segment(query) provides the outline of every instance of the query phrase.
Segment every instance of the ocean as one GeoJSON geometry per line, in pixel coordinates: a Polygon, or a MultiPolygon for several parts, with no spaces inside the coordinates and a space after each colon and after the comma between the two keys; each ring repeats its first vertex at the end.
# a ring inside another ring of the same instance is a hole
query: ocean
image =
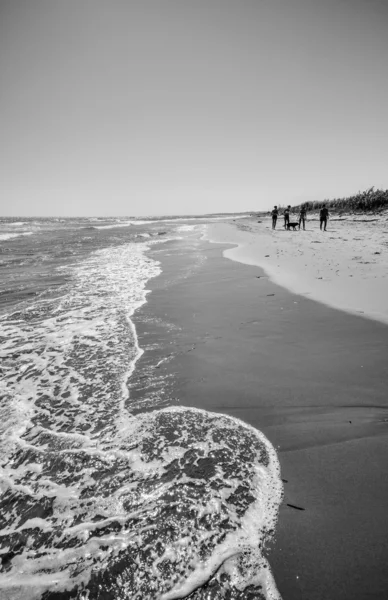
{"type": "Polygon", "coordinates": [[[261,432],[234,418],[185,406],[185,398],[171,399],[162,381],[156,384],[153,392],[131,398],[131,378],[142,352],[132,318],[136,310],[146,302],[151,280],[162,275],[161,252],[192,249],[201,261],[200,244],[210,217],[169,219],[0,219],[0,334],[1,338],[0,423],[0,600],[95,600],[191,598],[197,600],[280,598],[263,550],[273,533],[282,492],[279,467],[275,450],[261,432]]]}

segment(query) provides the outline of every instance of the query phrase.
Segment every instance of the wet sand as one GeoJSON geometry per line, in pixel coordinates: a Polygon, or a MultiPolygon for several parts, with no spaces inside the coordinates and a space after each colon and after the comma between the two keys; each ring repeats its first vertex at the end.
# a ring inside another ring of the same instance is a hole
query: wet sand
{"type": "Polygon", "coordinates": [[[221,256],[227,246],[202,242],[189,247],[182,242],[168,243],[153,256],[162,262],[163,274],[149,283],[148,302],[134,316],[140,344],[146,351],[138,363],[131,391],[133,399],[163,391],[158,405],[175,403],[233,415],[262,430],[278,451],[284,482],[284,500],[280,510],[276,539],[268,557],[280,592],[285,600],[296,600],[385,598],[388,593],[388,511],[388,404],[387,400],[388,378],[387,356],[388,327],[383,324],[336,310],[302,296],[295,295],[271,282],[262,269],[232,261],[221,256]]]}

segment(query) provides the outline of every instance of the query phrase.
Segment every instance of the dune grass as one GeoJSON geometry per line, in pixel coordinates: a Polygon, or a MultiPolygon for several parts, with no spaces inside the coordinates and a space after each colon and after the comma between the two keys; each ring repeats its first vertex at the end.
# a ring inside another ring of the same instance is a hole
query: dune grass
{"type": "Polygon", "coordinates": [[[292,212],[298,211],[303,206],[309,211],[317,211],[325,204],[331,212],[345,213],[380,213],[388,208],[388,190],[375,189],[372,187],[367,190],[348,197],[328,200],[316,201],[311,201],[292,206],[292,212]]]}

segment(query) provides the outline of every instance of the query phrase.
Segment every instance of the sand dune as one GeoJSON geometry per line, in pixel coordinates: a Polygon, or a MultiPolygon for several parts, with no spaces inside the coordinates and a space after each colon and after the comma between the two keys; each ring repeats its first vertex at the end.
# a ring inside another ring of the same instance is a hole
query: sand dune
{"type": "Polygon", "coordinates": [[[208,238],[214,242],[230,243],[238,246],[224,252],[224,256],[237,261],[262,267],[273,281],[298,294],[302,294],[336,308],[359,314],[388,323],[388,304],[386,300],[388,289],[388,214],[378,218],[365,216],[357,217],[352,216],[330,220],[326,232],[320,232],[318,220],[307,220],[306,231],[284,231],[281,218],[276,230],[272,231],[269,219],[263,219],[259,223],[254,217],[237,223],[209,225],[208,238]]]}

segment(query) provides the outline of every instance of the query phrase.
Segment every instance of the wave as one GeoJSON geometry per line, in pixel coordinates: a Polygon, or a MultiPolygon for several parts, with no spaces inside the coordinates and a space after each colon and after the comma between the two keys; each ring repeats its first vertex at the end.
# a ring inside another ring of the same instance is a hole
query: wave
{"type": "Polygon", "coordinates": [[[182,225],[177,228],[178,233],[179,232],[184,231],[192,231],[196,229],[196,226],[194,225],[182,225]]]}
{"type": "Polygon", "coordinates": [[[4,241],[23,236],[27,236],[32,235],[35,233],[32,231],[27,231],[29,232],[13,233],[6,233],[0,234],[0,241],[4,241]]]}
{"type": "Polygon", "coordinates": [[[160,273],[159,262],[146,258],[147,243],[138,243],[100,250],[94,253],[86,260],[74,267],[58,267],[58,272],[70,275],[73,279],[61,298],[51,301],[39,301],[26,309],[0,318],[0,325],[5,339],[0,352],[0,356],[5,362],[7,376],[4,393],[14,399],[18,398],[34,407],[40,398],[39,409],[46,408],[50,413],[50,417],[46,414],[45,421],[50,428],[62,430],[66,422],[66,430],[85,432],[89,428],[90,405],[96,403],[96,418],[100,409],[107,418],[108,406],[115,400],[122,399],[123,385],[139,352],[135,330],[130,318],[134,311],[145,302],[147,292],[145,288],[146,282],[160,273]],[[63,395],[68,398],[66,415],[59,414],[50,404],[58,402],[63,395]],[[31,389],[31,378],[35,383],[31,389]],[[108,371],[109,377],[102,375],[108,371]]]}
{"type": "Polygon", "coordinates": [[[19,237],[20,234],[0,234],[0,241],[4,241],[18,237],[19,237]]]}
{"type": "Polygon", "coordinates": [[[190,408],[166,408],[133,416],[127,382],[141,353],[131,316],[146,300],[146,283],[161,272],[159,263],[145,255],[152,241],[99,250],[79,264],[59,269],[72,277],[57,300],[43,300],[0,319],[3,341],[0,353],[4,377],[0,383],[0,466],[2,494],[0,498],[0,555],[2,566],[0,597],[15,600],[33,600],[60,592],[79,600],[87,598],[171,600],[192,594],[193,600],[205,600],[212,592],[214,597],[264,598],[274,600],[280,597],[262,550],[274,530],[282,489],[276,452],[263,434],[235,418],[190,408]]]}
{"type": "Polygon", "coordinates": [[[202,216],[194,217],[196,216],[188,217],[177,217],[154,219],[142,219],[130,221],[130,224],[135,225],[146,225],[155,223],[170,222],[202,221],[219,221],[229,219],[238,219],[247,218],[247,215],[240,215],[228,214],[230,215],[218,216],[202,216]]]}
{"type": "Polygon", "coordinates": [[[132,225],[132,222],[128,221],[129,222],[116,222],[109,225],[95,225],[94,227],[97,229],[108,229],[122,227],[128,227],[132,225]]]}
{"type": "Polygon", "coordinates": [[[172,600],[185,597],[196,590],[194,599],[206,599],[210,588],[238,598],[251,598],[254,591],[267,599],[278,599],[279,595],[263,551],[275,524],[282,491],[276,453],[263,434],[234,418],[190,408],[169,408],[127,418],[113,440],[101,439],[94,444],[87,444],[82,435],[46,435],[35,429],[26,439],[31,457],[30,464],[19,466],[18,479],[4,492],[9,499],[12,492],[16,523],[5,531],[14,553],[3,552],[3,563],[11,563],[0,582],[1,588],[16,600],[41,596],[45,591],[56,592],[70,591],[75,599],[90,597],[172,600]],[[27,494],[30,502],[29,514],[18,517],[18,499],[27,494]],[[40,491],[34,485],[38,475],[45,481],[40,491]],[[28,470],[31,484],[25,485],[28,470]],[[45,441],[44,451],[37,442],[45,441]],[[28,538],[28,545],[20,543],[28,538]]]}

